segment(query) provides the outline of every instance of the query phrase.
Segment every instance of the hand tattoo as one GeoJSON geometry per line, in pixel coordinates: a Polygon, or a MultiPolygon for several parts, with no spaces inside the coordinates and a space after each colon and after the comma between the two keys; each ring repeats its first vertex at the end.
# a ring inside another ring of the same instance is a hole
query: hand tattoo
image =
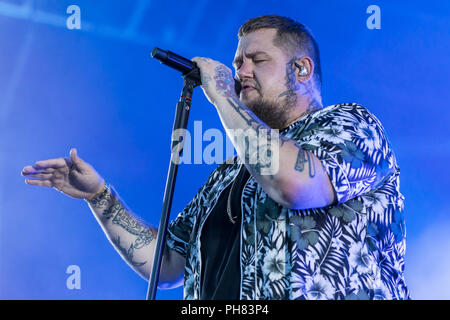
{"type": "Polygon", "coordinates": [[[228,98],[232,97],[237,95],[236,94],[234,88],[234,78],[233,78],[230,70],[226,67],[222,65],[215,67],[215,74],[214,78],[216,82],[216,88],[217,92],[222,94],[226,97],[228,98]]]}

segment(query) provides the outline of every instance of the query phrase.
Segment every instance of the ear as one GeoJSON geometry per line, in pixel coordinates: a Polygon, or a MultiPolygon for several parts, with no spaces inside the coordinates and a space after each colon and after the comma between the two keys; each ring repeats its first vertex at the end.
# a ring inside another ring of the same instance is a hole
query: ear
{"type": "Polygon", "coordinates": [[[294,63],[294,67],[296,68],[296,77],[298,82],[304,82],[309,80],[312,76],[314,72],[314,63],[311,58],[307,56],[303,56],[302,58],[298,59],[296,59],[294,63]]]}

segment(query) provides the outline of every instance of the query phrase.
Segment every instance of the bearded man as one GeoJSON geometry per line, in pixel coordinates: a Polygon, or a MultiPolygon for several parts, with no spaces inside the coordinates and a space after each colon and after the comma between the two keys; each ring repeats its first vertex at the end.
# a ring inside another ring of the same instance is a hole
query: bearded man
{"type": "MultiPolygon", "coordinates": [[[[410,299],[404,277],[405,227],[402,195],[399,190],[399,168],[382,126],[374,115],[358,103],[343,103],[323,107],[321,95],[321,72],[318,46],[309,29],[290,18],[269,15],[251,19],[239,28],[239,41],[234,60],[235,76],[242,88],[238,96],[234,89],[233,72],[219,61],[198,57],[193,59],[200,69],[204,94],[215,107],[225,130],[234,144],[237,156],[216,168],[192,200],[169,226],[159,283],[159,288],[170,288],[184,283],[184,299],[410,299]]],[[[113,245],[134,270],[147,280],[151,269],[157,229],[142,222],[130,211],[112,187],[87,163],[78,157],[74,148],[69,158],[45,160],[24,168],[22,174],[28,177],[27,184],[53,187],[72,197],[85,199],[113,245]]]]}

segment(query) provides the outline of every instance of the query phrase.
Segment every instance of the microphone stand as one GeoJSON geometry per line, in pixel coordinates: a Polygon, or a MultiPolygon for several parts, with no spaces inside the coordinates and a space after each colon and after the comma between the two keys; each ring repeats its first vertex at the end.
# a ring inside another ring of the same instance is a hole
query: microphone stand
{"type": "Polygon", "coordinates": [[[197,68],[183,75],[184,83],[179,101],[176,106],[176,111],[173,125],[170,163],[166,183],[161,217],[158,229],[156,244],[152,269],[147,292],[147,300],[155,300],[163,254],[165,245],[167,230],[177,174],[179,159],[183,149],[185,138],[185,130],[187,126],[189,113],[192,100],[193,89],[200,84],[200,78],[199,69],[197,68]],[[183,129],[179,141],[174,141],[174,132],[178,129],[183,129]]]}

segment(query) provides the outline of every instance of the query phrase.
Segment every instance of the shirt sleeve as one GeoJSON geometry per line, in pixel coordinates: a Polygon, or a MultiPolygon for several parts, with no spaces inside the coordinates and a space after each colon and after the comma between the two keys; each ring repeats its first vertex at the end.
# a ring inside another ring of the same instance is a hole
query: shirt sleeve
{"type": "Polygon", "coordinates": [[[331,107],[330,110],[323,110],[317,113],[299,134],[294,138],[304,150],[312,152],[321,162],[328,174],[336,193],[338,203],[342,203],[378,187],[382,181],[392,173],[394,164],[389,144],[379,121],[363,107],[357,104],[345,104],[331,107]]]}
{"type": "Polygon", "coordinates": [[[168,227],[166,239],[166,245],[173,250],[174,250],[184,257],[186,258],[187,250],[190,240],[196,214],[196,209],[198,208],[201,191],[201,188],[199,191],[189,204],[185,206],[185,207],[169,225],[168,227]]]}

